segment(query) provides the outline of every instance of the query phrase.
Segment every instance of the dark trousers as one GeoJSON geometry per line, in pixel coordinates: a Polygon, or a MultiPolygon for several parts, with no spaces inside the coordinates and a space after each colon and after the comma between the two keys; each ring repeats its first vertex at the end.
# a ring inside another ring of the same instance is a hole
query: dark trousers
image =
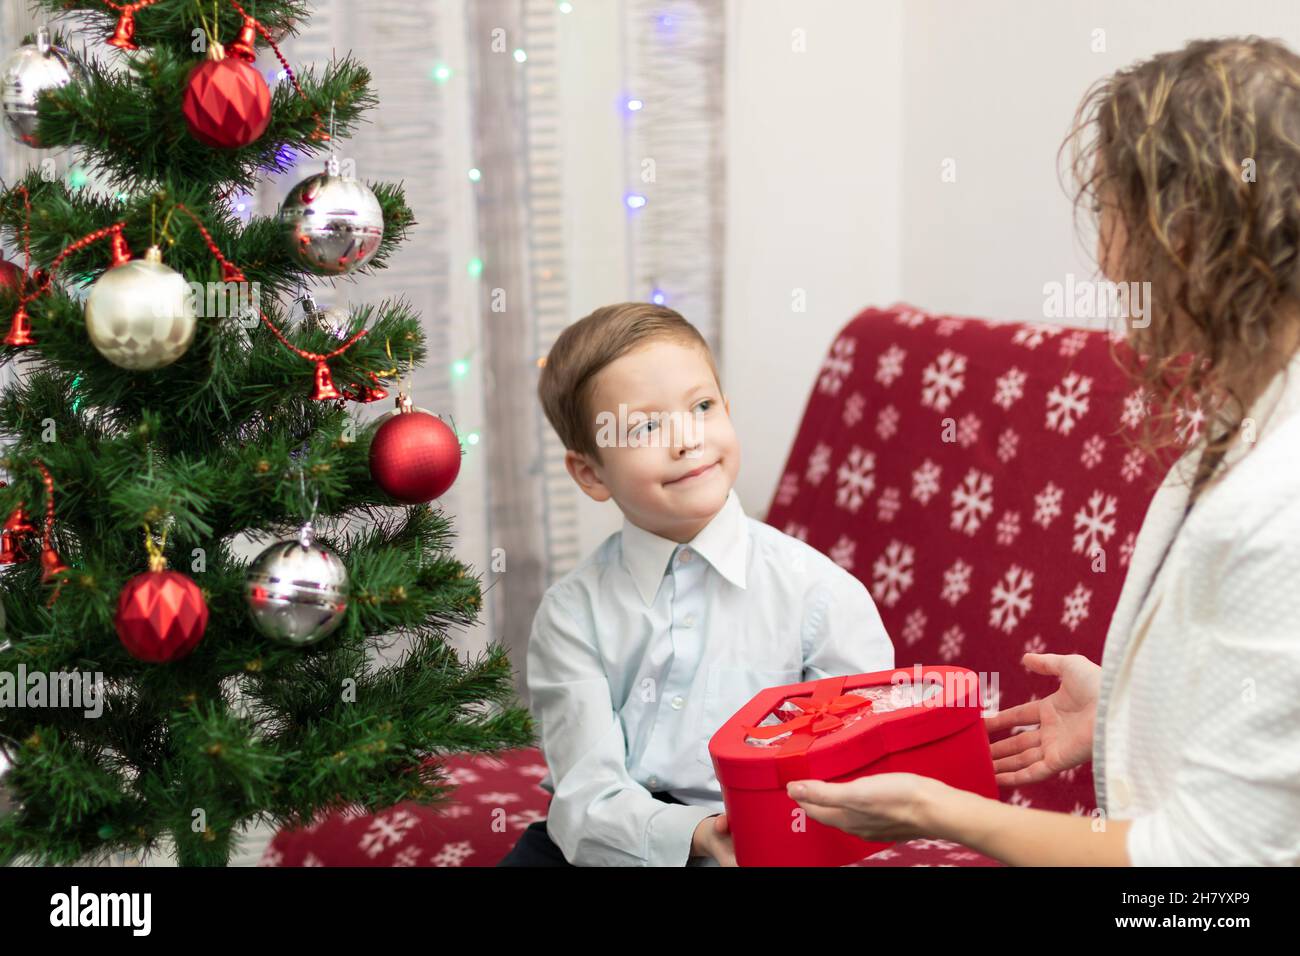
{"type": "MultiPolygon", "coordinates": [[[[565,858],[561,850],[550,838],[544,820],[532,823],[526,829],[511,851],[496,866],[573,866],[565,858]]],[[[666,791],[652,793],[653,797],[666,803],[683,804],[683,802],[673,797],[666,791]]]]}

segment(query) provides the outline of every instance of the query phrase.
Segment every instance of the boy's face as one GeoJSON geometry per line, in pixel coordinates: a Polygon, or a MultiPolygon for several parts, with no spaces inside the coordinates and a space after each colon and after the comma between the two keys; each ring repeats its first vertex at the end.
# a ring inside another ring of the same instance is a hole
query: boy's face
{"type": "Polygon", "coordinates": [[[572,450],[566,451],[566,467],[585,493],[598,502],[613,498],[628,519],[648,531],[680,542],[689,541],[721,509],[736,479],[739,467],[739,444],[729,417],[729,408],[700,347],[656,339],[608,364],[596,377],[592,394],[593,427],[602,452],[600,463],[572,450]]]}

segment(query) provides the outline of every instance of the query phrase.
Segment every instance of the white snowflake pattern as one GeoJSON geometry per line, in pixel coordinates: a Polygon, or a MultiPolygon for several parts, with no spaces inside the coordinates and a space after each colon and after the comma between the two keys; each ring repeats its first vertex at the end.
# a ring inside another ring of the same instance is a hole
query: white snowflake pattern
{"type": "Polygon", "coordinates": [[[1015,806],[1024,807],[1030,807],[1033,801],[1026,797],[1018,790],[1014,790],[1007,802],[1015,806]]]}
{"type": "Polygon", "coordinates": [[[484,804],[497,805],[519,802],[521,798],[519,794],[510,792],[489,792],[476,795],[477,801],[484,804]]]}
{"type": "Polygon", "coordinates": [[[1145,457],[1141,449],[1133,448],[1124,457],[1121,468],[1121,475],[1125,481],[1131,483],[1143,474],[1145,457]]]}
{"type": "Polygon", "coordinates": [[[805,525],[794,522],[788,522],[783,529],[783,533],[802,541],[807,542],[808,529],[805,525]]]}
{"type": "Polygon", "coordinates": [[[953,661],[960,653],[966,636],[959,626],[953,625],[942,633],[938,653],[944,661],[953,661]]]}
{"type": "Polygon", "coordinates": [[[418,845],[412,844],[401,849],[395,856],[391,865],[394,867],[414,867],[418,865],[419,860],[422,850],[418,845]]]}
{"type": "Polygon", "coordinates": [[[970,564],[959,558],[943,573],[943,587],[941,593],[941,599],[954,606],[969,592],[972,572],[973,568],[970,564]]]}
{"type": "Polygon", "coordinates": [[[1015,430],[1009,427],[1000,434],[998,439],[997,456],[1003,463],[1008,463],[1014,458],[1018,450],[1019,436],[1015,430]]]}
{"type": "Polygon", "coordinates": [[[926,318],[926,314],[918,310],[908,309],[904,309],[899,312],[895,319],[898,324],[912,328],[916,328],[925,322],[926,318]]]}
{"type": "Polygon", "coordinates": [[[960,484],[954,487],[951,499],[953,509],[950,526],[952,530],[960,531],[973,536],[983,522],[992,511],[992,476],[972,468],[968,472],[960,484]]]}
{"type": "Polygon", "coordinates": [[[467,767],[454,767],[446,770],[444,775],[447,782],[458,786],[480,782],[480,777],[478,773],[467,767]]]}
{"type": "Polygon", "coordinates": [[[1035,349],[1047,339],[1061,334],[1061,329],[1055,327],[1038,324],[1023,324],[1014,334],[1012,340],[1013,344],[1022,345],[1031,350],[1035,349]]]}
{"type": "Polygon", "coordinates": [[[1131,560],[1135,547],[1136,537],[1136,533],[1130,532],[1121,545],[1120,550],[1120,561],[1121,567],[1126,567],[1131,560]]]}
{"type": "MultiPolygon", "coordinates": [[[[366,832],[361,837],[357,846],[371,858],[375,858],[386,850],[403,842],[408,832],[418,824],[418,817],[405,810],[395,809],[373,817],[366,832]]],[[[446,776],[450,778],[451,772],[446,776]]]]}
{"type": "Polygon", "coordinates": [[[1074,372],[1069,372],[1058,386],[1054,386],[1049,392],[1047,398],[1046,427],[1063,435],[1069,434],[1078,419],[1088,412],[1090,404],[1089,393],[1091,389],[1092,379],[1074,372]]]}
{"type": "Polygon", "coordinates": [[[903,374],[903,363],[907,352],[896,344],[891,344],[889,348],[879,355],[875,380],[886,388],[890,386],[903,374]]]}
{"type": "Polygon", "coordinates": [[[1178,440],[1184,444],[1189,443],[1198,437],[1205,422],[1206,415],[1203,409],[1198,406],[1189,412],[1182,407],[1176,408],[1175,423],[1178,440]]]}
{"type": "Polygon", "coordinates": [[[1012,565],[1005,573],[1002,579],[995,583],[991,593],[989,626],[999,627],[1006,633],[1011,633],[1032,606],[1033,573],[1016,565],[1012,565]]]}
{"type": "Polygon", "coordinates": [[[1097,466],[1102,460],[1102,454],[1106,444],[1105,440],[1099,435],[1093,435],[1084,443],[1080,460],[1085,468],[1091,469],[1097,466]]]}
{"type": "Polygon", "coordinates": [[[1062,513],[1063,489],[1050,482],[1035,497],[1035,512],[1032,520],[1046,530],[1053,520],[1062,513]]]}
{"type": "Polygon", "coordinates": [[[854,565],[854,554],[857,542],[842,533],[835,543],[827,553],[834,562],[846,570],[851,571],[854,565]]]}
{"type": "Polygon", "coordinates": [[[936,326],[936,335],[942,337],[950,337],[957,331],[963,328],[965,321],[957,318],[947,317],[940,320],[936,326]]]}
{"type": "Polygon", "coordinates": [[[1080,583],[1064,598],[1064,608],[1061,623],[1066,626],[1072,631],[1076,630],[1079,624],[1089,616],[1089,608],[1092,592],[1080,583]]]}
{"type": "Polygon", "coordinates": [[[964,389],[964,376],[967,360],[965,356],[946,349],[929,365],[923,371],[921,400],[922,404],[939,412],[945,411],[954,397],[964,389]]]}
{"type": "Polygon", "coordinates": [[[506,818],[507,823],[512,829],[521,830],[526,828],[533,823],[546,819],[547,814],[543,811],[535,809],[525,809],[509,815],[506,818]]]}
{"type": "Polygon", "coordinates": [[[856,514],[865,498],[871,494],[875,486],[875,479],[872,473],[875,465],[875,454],[855,445],[850,450],[846,460],[842,462],[837,472],[836,505],[856,514]]]}
{"type": "Polygon", "coordinates": [[[911,495],[923,505],[927,504],[940,490],[939,480],[942,468],[927,458],[918,469],[913,471],[913,486],[911,495]]]}
{"type": "Polygon", "coordinates": [[[1145,389],[1139,388],[1125,397],[1123,411],[1121,415],[1121,424],[1130,429],[1137,429],[1149,412],[1150,408],[1149,398],[1145,389]]]}
{"type": "Polygon", "coordinates": [[[1024,647],[1025,653],[1041,654],[1045,652],[1047,648],[1046,643],[1040,634],[1035,634],[1030,640],[1025,643],[1024,647]]]}
{"type": "Polygon", "coordinates": [[[1076,355],[1083,349],[1087,342],[1088,338],[1088,332],[1081,330],[1077,330],[1070,333],[1063,338],[1059,347],[1059,355],[1066,357],[1072,357],[1076,355]]]}
{"type": "Polygon", "coordinates": [[[470,841],[459,841],[445,844],[438,853],[430,858],[430,865],[437,867],[460,867],[475,852],[470,841]]]}
{"type": "Polygon", "coordinates": [[[1000,519],[996,527],[996,539],[998,544],[1008,546],[1012,545],[1021,531],[1020,513],[1016,511],[1006,511],[1000,519]]]}
{"type": "Polygon", "coordinates": [[[901,506],[901,493],[897,487],[890,486],[883,489],[877,500],[877,517],[880,522],[892,522],[901,506]]]}
{"type": "Polygon", "coordinates": [[[913,581],[913,569],[914,549],[897,540],[892,540],[883,554],[874,561],[872,595],[888,607],[894,606],[905,591],[909,589],[913,581]]]}
{"type": "Polygon", "coordinates": [[[1009,410],[1012,405],[1024,395],[1024,386],[1027,380],[1027,374],[1017,367],[1012,367],[995,381],[996,388],[993,402],[1005,410],[1009,410]]]}
{"type": "Polygon", "coordinates": [[[957,422],[957,439],[962,448],[968,448],[977,441],[982,421],[973,413],[968,413],[957,422]]]}
{"type": "Polygon", "coordinates": [[[793,502],[797,495],[799,478],[795,472],[788,472],[783,475],[777,491],[776,503],[781,506],[788,506],[793,502]]]}
{"type": "Polygon", "coordinates": [[[821,370],[818,385],[819,391],[834,395],[838,393],[842,384],[852,370],[856,343],[854,339],[842,336],[833,343],[830,354],[826,358],[821,370]]]}
{"type": "Polygon", "coordinates": [[[832,446],[826,443],[818,443],[809,457],[805,473],[805,479],[813,486],[819,485],[824,476],[829,472],[831,466],[832,446]]]}
{"type": "Polygon", "coordinates": [[[1099,490],[1095,490],[1087,501],[1086,506],[1080,509],[1074,516],[1074,528],[1077,533],[1073,536],[1073,552],[1084,553],[1090,557],[1103,548],[1115,531],[1116,500],[1114,496],[1106,495],[1099,490]]]}
{"type": "Polygon", "coordinates": [[[543,779],[549,772],[549,767],[543,763],[535,763],[518,766],[514,772],[519,775],[543,779]]]}
{"type": "Polygon", "coordinates": [[[902,636],[908,646],[914,645],[922,639],[927,621],[927,617],[924,611],[919,608],[912,612],[906,617],[902,630],[902,636]]]}
{"type": "Polygon", "coordinates": [[[876,430],[877,435],[883,440],[887,440],[897,433],[900,414],[897,408],[891,404],[882,408],[877,417],[876,430]]]}
{"type": "Polygon", "coordinates": [[[842,414],[842,419],[846,427],[852,427],[862,420],[866,403],[865,396],[858,392],[854,392],[846,399],[842,414]]]}

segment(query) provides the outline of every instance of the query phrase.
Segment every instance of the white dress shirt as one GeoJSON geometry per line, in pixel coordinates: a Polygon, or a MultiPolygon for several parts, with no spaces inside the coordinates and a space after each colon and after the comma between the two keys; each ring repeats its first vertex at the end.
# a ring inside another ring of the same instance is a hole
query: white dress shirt
{"type": "Polygon", "coordinates": [[[745,515],[734,488],[721,509],[687,545],[645,531],[628,520],[575,569],[548,588],[535,615],[527,655],[527,685],[549,771],[541,786],[552,793],[547,830],[568,861],[578,865],[686,865],[696,824],[725,808],[706,746],[713,733],[758,691],[771,686],[892,668],[895,652],[868,590],[856,577],[807,544],[745,515]],[[667,791],[687,805],[670,804],[653,798],[653,791],[667,791]]]}
{"type": "Polygon", "coordinates": [[[1290,362],[1288,382],[1278,376],[1251,410],[1253,442],[1239,443],[1229,452],[1230,471],[1187,512],[1187,478],[1200,455],[1200,442],[1186,454],[1151,500],[1107,637],[1094,746],[1098,802],[1113,818],[1132,820],[1126,845],[1133,865],[1300,865],[1300,360],[1290,362]]]}

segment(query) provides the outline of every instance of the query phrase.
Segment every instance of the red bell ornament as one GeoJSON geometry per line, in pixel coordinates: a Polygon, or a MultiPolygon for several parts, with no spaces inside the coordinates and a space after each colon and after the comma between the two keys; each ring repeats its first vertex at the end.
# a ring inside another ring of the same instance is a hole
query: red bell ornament
{"type": "Polygon", "coordinates": [[[257,140],[267,128],[271,113],[271,96],[265,80],[260,72],[246,61],[235,56],[227,57],[221,43],[209,43],[207,59],[192,69],[187,80],[182,106],[182,112],[191,134],[201,142],[212,147],[230,149],[243,147],[257,140]]]}
{"type": "Polygon", "coordinates": [[[424,503],[439,497],[449,489],[458,475],[461,459],[461,448],[455,432],[436,415],[413,407],[408,396],[399,396],[397,411],[384,419],[376,431],[370,447],[369,460],[372,478],[385,493],[406,504],[424,503]]]}

